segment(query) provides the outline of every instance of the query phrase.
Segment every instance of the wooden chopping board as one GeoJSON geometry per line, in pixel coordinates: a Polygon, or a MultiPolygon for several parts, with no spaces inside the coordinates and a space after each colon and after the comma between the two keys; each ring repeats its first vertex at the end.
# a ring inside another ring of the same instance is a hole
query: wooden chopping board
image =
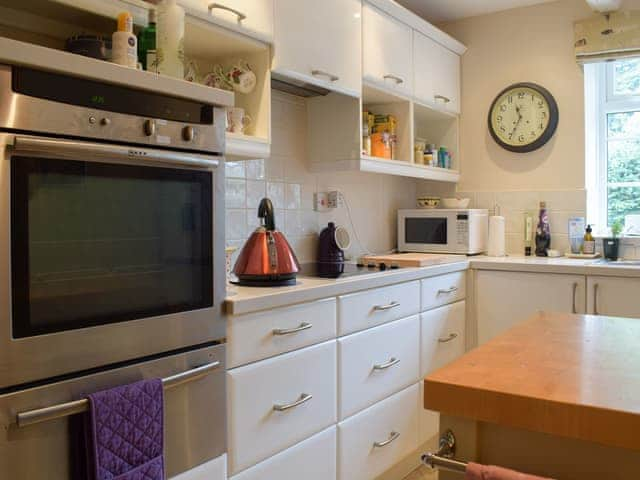
{"type": "Polygon", "coordinates": [[[383,263],[387,265],[394,263],[402,267],[423,267],[457,262],[465,260],[467,256],[461,255],[433,254],[418,253],[398,253],[400,254],[378,255],[371,255],[362,257],[363,264],[372,263],[378,264],[383,263]]]}

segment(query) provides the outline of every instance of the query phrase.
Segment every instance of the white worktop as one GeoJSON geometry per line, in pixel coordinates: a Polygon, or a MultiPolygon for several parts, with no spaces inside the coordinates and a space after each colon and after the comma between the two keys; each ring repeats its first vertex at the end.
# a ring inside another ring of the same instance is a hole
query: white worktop
{"type": "Polygon", "coordinates": [[[234,93],[162,75],[130,68],[99,60],[63,51],[0,37],[0,63],[37,68],[53,72],[141,89],[220,106],[234,106],[234,93]]]}
{"type": "Polygon", "coordinates": [[[466,269],[511,271],[564,274],[591,275],[629,277],[640,277],[640,266],[607,264],[599,264],[598,260],[582,259],[530,257],[511,255],[506,257],[460,257],[460,262],[420,268],[404,268],[394,271],[379,272],[358,276],[334,279],[299,277],[296,285],[283,287],[244,287],[231,284],[227,288],[228,295],[225,304],[227,314],[237,315],[295,304],[368,289],[425,278],[466,269]]]}

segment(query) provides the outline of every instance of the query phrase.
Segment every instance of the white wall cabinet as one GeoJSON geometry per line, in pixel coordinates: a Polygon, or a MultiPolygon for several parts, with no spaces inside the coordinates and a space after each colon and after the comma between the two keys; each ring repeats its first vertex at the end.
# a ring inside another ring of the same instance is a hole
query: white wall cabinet
{"type": "Polygon", "coordinates": [[[587,280],[587,312],[591,314],[635,318],[640,318],[640,303],[638,300],[638,292],[640,292],[640,278],[616,277],[609,277],[589,276],[587,280]]]}
{"type": "Polygon", "coordinates": [[[552,274],[480,270],[476,271],[476,314],[479,344],[484,343],[516,324],[527,319],[539,311],[574,313],[585,313],[586,309],[585,299],[586,277],[579,275],[552,274]]]}
{"type": "Polygon", "coordinates": [[[413,31],[414,97],[419,101],[456,114],[460,114],[460,56],[437,42],[418,31],[413,31]]]}
{"type": "Polygon", "coordinates": [[[312,0],[275,0],[275,18],[273,71],[284,76],[307,82],[349,95],[359,97],[361,92],[362,72],[362,23],[361,14],[362,6],[360,0],[324,0],[320,2],[312,0]]]}
{"type": "Polygon", "coordinates": [[[407,95],[413,95],[413,68],[412,47],[413,41],[412,28],[366,2],[363,5],[363,30],[362,34],[363,42],[363,67],[364,79],[371,81],[407,95]]]}

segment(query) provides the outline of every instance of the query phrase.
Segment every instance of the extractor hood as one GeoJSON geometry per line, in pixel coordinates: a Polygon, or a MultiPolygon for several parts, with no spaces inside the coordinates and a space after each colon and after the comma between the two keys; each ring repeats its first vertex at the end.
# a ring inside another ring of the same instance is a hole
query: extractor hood
{"type": "Polygon", "coordinates": [[[272,71],[271,76],[271,87],[276,90],[297,96],[307,98],[311,97],[324,96],[330,93],[330,90],[299,80],[294,79],[272,71]]]}

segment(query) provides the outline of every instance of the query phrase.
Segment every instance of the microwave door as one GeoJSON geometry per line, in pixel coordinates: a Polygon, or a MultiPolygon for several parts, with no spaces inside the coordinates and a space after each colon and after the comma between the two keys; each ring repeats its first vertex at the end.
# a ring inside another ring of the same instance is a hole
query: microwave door
{"type": "Polygon", "coordinates": [[[450,238],[452,234],[447,216],[436,217],[436,216],[423,217],[417,216],[416,217],[406,216],[403,223],[404,231],[403,237],[404,239],[405,249],[420,252],[428,252],[443,253],[451,251],[450,238]]]}

